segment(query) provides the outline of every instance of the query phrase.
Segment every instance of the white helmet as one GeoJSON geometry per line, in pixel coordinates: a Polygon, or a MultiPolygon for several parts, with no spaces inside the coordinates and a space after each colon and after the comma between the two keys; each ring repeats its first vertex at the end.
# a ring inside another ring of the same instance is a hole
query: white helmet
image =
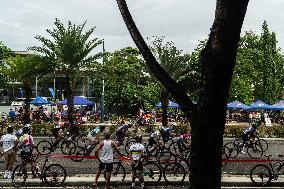
{"type": "Polygon", "coordinates": [[[24,128],[31,128],[31,124],[26,124],[25,123],[24,128]]]}

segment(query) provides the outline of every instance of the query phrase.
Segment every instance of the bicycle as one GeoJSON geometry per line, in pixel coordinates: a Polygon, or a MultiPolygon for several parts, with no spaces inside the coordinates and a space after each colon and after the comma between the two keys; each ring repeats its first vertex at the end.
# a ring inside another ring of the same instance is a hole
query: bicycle
{"type": "MultiPolygon", "coordinates": [[[[248,141],[247,148],[246,147],[247,153],[252,159],[257,159],[261,157],[263,155],[264,151],[260,142],[259,143],[259,140],[255,141],[248,141]]],[[[223,146],[228,148],[230,152],[229,151],[230,158],[234,158],[243,150],[243,146],[244,146],[242,138],[234,138],[236,139],[232,142],[227,143],[223,146]]]]}
{"type": "Polygon", "coordinates": [[[59,143],[55,145],[53,139],[52,140],[52,135],[49,136],[50,141],[44,140],[41,141],[37,144],[36,149],[37,149],[39,154],[42,155],[47,155],[54,151],[58,148],[60,148],[62,153],[65,155],[69,155],[70,151],[70,149],[76,146],[76,144],[72,141],[70,139],[66,139],[66,138],[61,139],[59,143]]]}
{"type": "Polygon", "coordinates": [[[59,164],[51,164],[47,166],[48,158],[48,156],[45,156],[45,160],[42,166],[41,171],[38,166],[38,162],[32,158],[26,157],[25,156],[23,160],[22,158],[22,163],[16,166],[13,171],[12,176],[12,183],[14,187],[20,187],[24,185],[26,181],[34,178],[38,178],[44,183],[50,186],[61,186],[64,182],[66,178],[66,171],[64,167],[59,164]],[[31,173],[27,171],[27,163],[31,163],[32,174],[29,174],[31,173]]]}
{"type": "MultiPolygon", "coordinates": [[[[268,164],[258,164],[253,167],[250,172],[250,178],[253,183],[257,186],[266,186],[271,183],[272,180],[277,180],[279,176],[280,175],[284,176],[284,160],[277,160],[275,164],[273,164],[271,158],[270,160],[271,155],[265,155],[265,158],[266,156],[268,160],[268,164]]],[[[283,158],[284,157],[283,155],[279,155],[278,154],[279,158],[283,158]]]]}
{"type": "MultiPolygon", "coordinates": [[[[154,182],[158,182],[161,180],[162,172],[162,171],[159,165],[154,162],[155,160],[153,161],[150,159],[145,158],[142,162],[143,166],[143,172],[144,178],[145,180],[149,180],[154,182]]],[[[131,165],[128,161],[131,159],[127,156],[120,156],[119,161],[117,162],[113,162],[113,168],[112,177],[121,177],[122,179],[122,183],[125,179],[126,175],[126,170],[123,164],[124,161],[128,167],[129,166],[131,169],[131,165]]],[[[138,178],[137,172],[135,175],[136,178],[138,178]]]]}

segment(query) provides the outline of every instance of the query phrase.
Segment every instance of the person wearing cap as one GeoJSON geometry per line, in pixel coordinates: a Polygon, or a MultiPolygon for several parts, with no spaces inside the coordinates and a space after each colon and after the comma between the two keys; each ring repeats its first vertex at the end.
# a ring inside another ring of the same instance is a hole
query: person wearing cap
{"type": "Polygon", "coordinates": [[[3,135],[0,140],[0,143],[2,143],[3,151],[4,151],[5,165],[5,171],[3,177],[6,179],[11,179],[12,173],[13,165],[16,161],[16,148],[18,143],[18,139],[17,138],[13,133],[13,126],[12,128],[11,126],[7,128],[7,134],[3,135]]]}
{"type": "Polygon", "coordinates": [[[144,153],[145,148],[143,144],[142,143],[142,136],[140,135],[136,136],[135,137],[135,143],[132,144],[129,149],[130,154],[130,158],[132,165],[132,179],[131,188],[133,188],[135,187],[135,183],[136,173],[138,174],[138,177],[141,184],[141,189],[145,188],[144,187],[144,183],[143,170],[142,160],[144,153]]]}

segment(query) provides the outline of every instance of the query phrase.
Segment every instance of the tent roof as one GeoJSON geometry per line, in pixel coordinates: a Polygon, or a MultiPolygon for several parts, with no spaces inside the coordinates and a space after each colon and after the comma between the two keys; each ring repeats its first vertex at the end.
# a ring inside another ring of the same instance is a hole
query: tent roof
{"type": "Polygon", "coordinates": [[[272,107],[272,106],[265,103],[259,100],[257,101],[252,103],[251,106],[252,109],[271,109],[272,107]]]}
{"type": "MultiPolygon", "coordinates": [[[[95,104],[94,102],[88,100],[83,97],[77,96],[75,96],[73,97],[74,105],[84,105],[91,106],[95,104]]],[[[64,100],[58,103],[58,104],[63,105],[67,105],[67,99],[64,99],[64,100]]]]}
{"type": "Polygon", "coordinates": [[[31,104],[38,106],[49,104],[50,104],[52,103],[48,101],[39,96],[37,97],[35,97],[37,98],[32,101],[31,100],[31,104]]]}
{"type": "MultiPolygon", "coordinates": [[[[168,103],[168,107],[171,108],[179,108],[180,106],[175,102],[169,100],[168,103]]],[[[161,102],[158,103],[154,106],[157,108],[161,108],[162,107],[161,102]]]]}
{"type": "Polygon", "coordinates": [[[227,104],[227,108],[230,109],[242,109],[246,110],[251,108],[251,107],[247,105],[242,103],[242,102],[236,100],[236,101],[231,102],[227,104]]]}

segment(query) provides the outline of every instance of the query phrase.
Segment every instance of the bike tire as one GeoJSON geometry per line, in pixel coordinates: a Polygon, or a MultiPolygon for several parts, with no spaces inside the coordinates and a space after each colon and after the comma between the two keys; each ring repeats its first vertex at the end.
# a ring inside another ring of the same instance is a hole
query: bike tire
{"type": "Polygon", "coordinates": [[[52,149],[52,145],[49,141],[43,140],[44,141],[40,141],[37,145],[36,147],[37,149],[39,154],[42,155],[48,155],[50,154],[52,150],[50,149],[52,149]]]}
{"type": "Polygon", "coordinates": [[[72,156],[77,156],[75,157],[71,157],[70,159],[75,162],[80,162],[85,158],[82,156],[86,156],[87,154],[86,149],[82,147],[78,146],[74,146],[76,147],[71,148],[69,152],[69,155],[72,156]],[[80,157],[81,156],[83,157],[80,157]]]}
{"type": "Polygon", "coordinates": [[[26,167],[21,164],[19,165],[17,165],[14,169],[12,175],[12,184],[13,186],[18,188],[23,186],[25,184],[27,177],[27,172],[26,167]]]}
{"type": "Polygon", "coordinates": [[[65,155],[71,154],[70,153],[70,149],[74,147],[76,147],[76,146],[75,142],[67,140],[63,140],[60,147],[61,148],[61,152],[65,155]]]}
{"type": "Polygon", "coordinates": [[[230,143],[226,143],[224,146],[228,148],[230,152],[229,155],[230,153],[230,157],[228,158],[234,158],[238,155],[239,151],[238,148],[237,148],[235,143],[233,142],[228,142],[230,143]]]}
{"type": "Polygon", "coordinates": [[[268,148],[268,142],[266,140],[262,139],[257,138],[259,139],[255,142],[258,143],[262,146],[263,150],[263,152],[266,152],[268,148]]]}
{"type": "MultiPolygon", "coordinates": [[[[121,178],[122,179],[118,181],[119,183],[124,181],[126,176],[126,172],[124,167],[121,163],[117,162],[113,162],[113,166],[112,177],[117,178],[121,178]]],[[[118,179],[114,179],[116,180],[118,179]]]]}
{"type": "Polygon", "coordinates": [[[249,156],[253,159],[258,159],[262,156],[264,151],[263,151],[262,147],[259,143],[256,143],[252,144],[252,146],[248,146],[247,148],[247,152],[249,156]]]}
{"type": "Polygon", "coordinates": [[[250,172],[250,178],[254,185],[259,186],[266,186],[271,182],[272,178],[272,174],[270,169],[267,165],[259,164],[253,167],[250,172]]]}
{"type": "MultiPolygon", "coordinates": [[[[143,171],[144,179],[148,181],[150,181],[156,183],[160,181],[162,176],[162,174],[161,167],[156,163],[154,162],[150,162],[148,161],[143,163],[143,171]]],[[[149,182],[145,182],[145,183],[149,183],[150,184],[149,182]]]]}
{"type": "Polygon", "coordinates": [[[227,163],[227,161],[230,157],[230,150],[227,146],[223,146],[222,149],[222,167],[226,165],[227,163]]]}
{"type": "Polygon", "coordinates": [[[184,167],[179,163],[169,163],[171,164],[167,164],[163,170],[163,176],[167,184],[171,185],[178,184],[178,185],[183,184],[186,176],[186,171],[184,167]]]}
{"type": "Polygon", "coordinates": [[[44,180],[45,183],[50,186],[60,186],[65,182],[66,178],[66,171],[64,167],[59,164],[51,164],[45,169],[43,174],[44,180]]]}
{"type": "Polygon", "coordinates": [[[163,168],[168,164],[177,162],[177,158],[176,157],[173,153],[168,150],[163,150],[163,152],[159,154],[158,159],[157,157],[159,165],[162,169],[163,168]]]}

